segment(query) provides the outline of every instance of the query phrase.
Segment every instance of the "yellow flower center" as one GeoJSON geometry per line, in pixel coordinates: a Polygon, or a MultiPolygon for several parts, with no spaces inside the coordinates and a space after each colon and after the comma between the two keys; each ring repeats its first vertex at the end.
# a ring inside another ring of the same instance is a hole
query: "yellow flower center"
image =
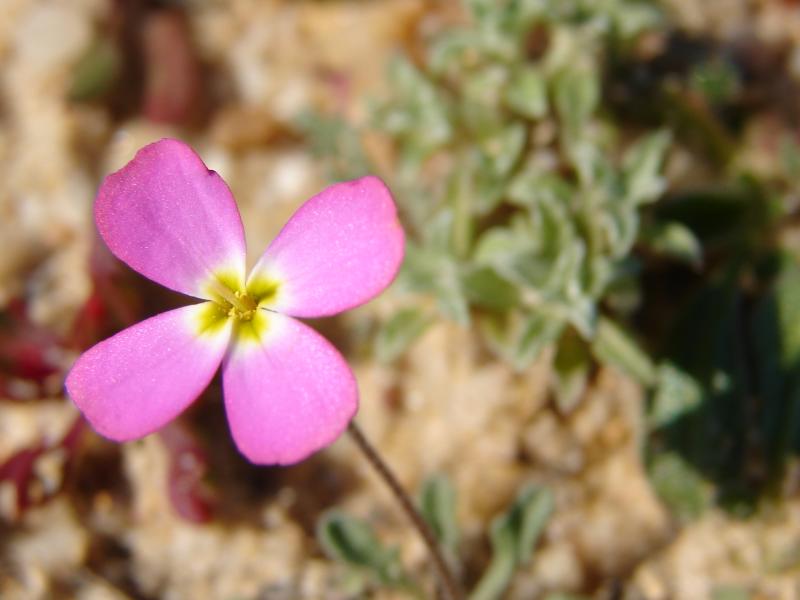
{"type": "Polygon", "coordinates": [[[197,326],[200,334],[207,333],[212,334],[224,327],[229,321],[233,319],[234,335],[239,340],[259,341],[268,327],[268,314],[259,309],[273,303],[278,292],[279,285],[275,281],[263,279],[253,279],[243,289],[239,279],[234,275],[224,272],[218,274],[208,284],[206,290],[212,300],[201,313],[197,326]]]}
{"type": "Polygon", "coordinates": [[[219,281],[215,281],[212,285],[213,289],[217,296],[215,302],[220,305],[228,317],[241,321],[250,321],[258,307],[256,302],[246,291],[236,290],[232,290],[219,281]]]}

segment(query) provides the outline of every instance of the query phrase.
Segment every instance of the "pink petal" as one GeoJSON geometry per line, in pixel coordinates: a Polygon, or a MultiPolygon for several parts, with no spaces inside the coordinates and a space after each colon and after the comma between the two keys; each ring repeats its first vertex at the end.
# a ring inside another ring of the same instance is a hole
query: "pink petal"
{"type": "Polygon", "coordinates": [[[177,140],[164,139],[140,149],[133,160],[120,170],[106,177],[99,190],[94,209],[98,230],[112,252],[136,271],[171,289],[201,298],[213,297],[206,288],[211,278],[223,273],[230,279],[243,282],[245,263],[245,243],[242,222],[232,194],[223,180],[214,172],[208,170],[200,158],[189,146],[177,140]]]}
{"type": "Polygon", "coordinates": [[[222,317],[213,322],[208,320],[209,311],[216,310],[214,303],[201,303],[162,313],[126,329],[86,351],[73,366],[66,380],[67,393],[96,431],[106,437],[119,441],[135,439],[157,430],[182,412],[207,386],[213,377],[227,348],[231,330],[230,322],[222,317]]]}
{"type": "Polygon", "coordinates": [[[343,431],[357,410],[358,392],[354,376],[341,354],[324,338],[308,326],[292,318],[261,310],[258,317],[266,319],[266,329],[259,340],[236,337],[231,346],[231,351],[223,365],[223,380],[226,410],[233,437],[240,451],[251,461],[258,464],[290,464],[300,461],[334,441],[343,431]]]}
{"type": "Polygon", "coordinates": [[[373,298],[391,283],[402,261],[404,250],[404,234],[397,217],[395,204],[387,187],[377,177],[365,177],[360,179],[331,186],[309,200],[295,213],[266,251],[250,275],[250,282],[260,279],[278,282],[279,288],[274,303],[267,305],[272,309],[298,317],[317,317],[331,315],[359,305],[373,298]]]}

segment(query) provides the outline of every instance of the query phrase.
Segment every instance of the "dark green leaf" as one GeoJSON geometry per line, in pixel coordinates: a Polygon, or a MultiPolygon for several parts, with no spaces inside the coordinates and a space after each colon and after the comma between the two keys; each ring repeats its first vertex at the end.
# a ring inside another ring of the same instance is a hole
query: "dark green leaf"
{"type": "Polygon", "coordinates": [[[764,438],[772,468],[776,471],[781,469],[790,450],[800,451],[800,268],[792,256],[785,256],[782,261],[777,278],[772,287],[757,305],[751,329],[753,335],[760,396],[764,404],[764,438]]]}
{"type": "Polygon", "coordinates": [[[741,82],[735,66],[728,61],[720,60],[712,60],[696,64],[689,75],[689,83],[693,90],[704,96],[709,104],[722,104],[730,101],[741,91],[741,82]]]}
{"type": "Polygon", "coordinates": [[[771,218],[773,201],[757,182],[747,179],[729,185],[697,190],[681,194],[657,205],[655,213],[657,219],[663,222],[679,222],[689,228],[705,246],[712,244],[722,247],[746,248],[752,243],[753,235],[759,235],[769,224],[771,218]]]}
{"type": "Polygon", "coordinates": [[[751,374],[745,355],[745,319],[743,313],[743,297],[738,285],[738,272],[732,269],[721,281],[716,281],[701,290],[681,312],[679,318],[670,324],[670,342],[667,355],[670,361],[702,385],[703,395],[700,407],[663,430],[663,440],[669,447],[679,453],[699,472],[720,484],[722,498],[748,501],[754,488],[742,482],[742,466],[745,462],[751,437],[746,433],[752,423],[750,383],[751,374]]]}

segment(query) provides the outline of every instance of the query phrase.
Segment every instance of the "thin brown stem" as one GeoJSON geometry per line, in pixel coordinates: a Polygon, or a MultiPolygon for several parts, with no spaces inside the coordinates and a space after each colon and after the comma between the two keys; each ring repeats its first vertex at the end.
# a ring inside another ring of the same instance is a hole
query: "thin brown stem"
{"type": "Polygon", "coordinates": [[[433,560],[434,565],[440,580],[442,589],[449,600],[463,600],[464,596],[444,557],[441,552],[432,530],[417,510],[406,492],[394,474],[380,456],[377,451],[370,443],[355,422],[351,421],[349,431],[351,437],[370,463],[387,485],[422,538],[433,560]]]}

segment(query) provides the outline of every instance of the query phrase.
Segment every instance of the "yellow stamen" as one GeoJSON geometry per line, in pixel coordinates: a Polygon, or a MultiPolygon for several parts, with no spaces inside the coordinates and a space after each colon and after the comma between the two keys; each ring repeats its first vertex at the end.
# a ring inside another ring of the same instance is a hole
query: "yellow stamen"
{"type": "Polygon", "coordinates": [[[227,312],[228,316],[239,319],[249,320],[258,306],[249,295],[238,290],[234,291],[218,280],[214,279],[210,285],[211,290],[218,296],[222,303],[230,306],[227,312]]]}

